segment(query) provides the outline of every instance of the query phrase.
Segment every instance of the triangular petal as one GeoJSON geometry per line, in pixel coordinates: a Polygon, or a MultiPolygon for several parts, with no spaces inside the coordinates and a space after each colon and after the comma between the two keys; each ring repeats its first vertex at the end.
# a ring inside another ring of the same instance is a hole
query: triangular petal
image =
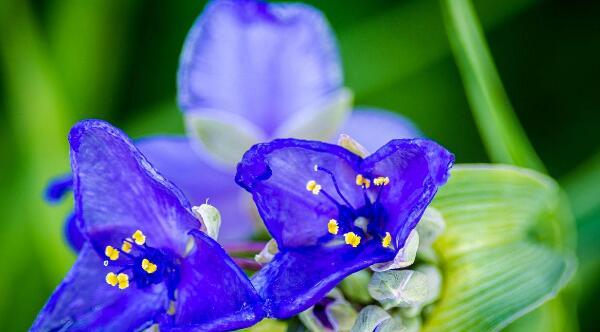
{"type": "Polygon", "coordinates": [[[286,251],[278,253],[272,261],[252,277],[252,281],[261,297],[265,299],[265,310],[270,317],[281,318],[289,318],[312,306],[324,296],[343,279],[353,273],[378,262],[393,259],[394,253],[383,248],[375,242],[355,248],[345,245],[330,247],[324,247],[316,246],[286,251]]]}
{"type": "Polygon", "coordinates": [[[381,188],[381,194],[380,201],[388,214],[387,223],[383,228],[397,238],[395,243],[397,248],[402,247],[409,234],[413,230],[436,193],[438,188],[446,182],[449,176],[449,171],[454,161],[454,155],[434,141],[423,139],[402,139],[391,141],[380,149],[365,159],[361,166],[364,173],[373,176],[382,176],[389,177],[390,184],[381,188]]]}
{"type": "Polygon", "coordinates": [[[262,301],[248,278],[226,253],[219,244],[200,231],[191,232],[196,245],[181,263],[181,278],[178,290],[175,311],[172,324],[161,326],[161,330],[179,330],[218,331],[239,329],[250,326],[261,320],[264,316],[262,308],[262,301]]]}
{"type": "Polygon", "coordinates": [[[180,191],[175,186],[156,171],[123,132],[105,122],[96,120],[86,120],[74,126],[69,135],[71,147],[71,161],[74,178],[75,211],[83,233],[99,252],[103,252],[106,245],[119,246],[122,241],[139,229],[147,236],[147,241],[151,246],[170,250],[181,255],[184,252],[188,237],[187,232],[192,229],[199,228],[200,224],[189,209],[189,204],[180,191]]]}
{"type": "Polygon", "coordinates": [[[195,23],[188,36],[182,53],[178,78],[178,102],[185,111],[201,109],[215,109],[236,113],[252,121],[268,135],[272,134],[290,115],[318,100],[323,96],[340,88],[342,84],[342,76],[335,40],[325,19],[320,12],[309,6],[297,4],[269,4],[261,1],[245,0],[241,1],[221,0],[209,5],[195,23]]]}
{"type": "Polygon", "coordinates": [[[150,325],[156,316],[165,310],[168,304],[165,287],[161,285],[140,290],[135,287],[120,290],[116,287],[112,287],[105,282],[105,275],[115,268],[105,267],[102,260],[89,244],[85,244],[82,249],[78,258],[71,270],[54,292],[34,322],[31,331],[92,331],[96,330],[111,331],[126,331],[139,330],[150,325]]]}

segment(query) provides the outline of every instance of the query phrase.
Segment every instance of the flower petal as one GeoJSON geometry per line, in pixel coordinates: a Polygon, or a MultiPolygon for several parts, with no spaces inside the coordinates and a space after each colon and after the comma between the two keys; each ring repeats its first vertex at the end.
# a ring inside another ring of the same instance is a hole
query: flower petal
{"type": "Polygon", "coordinates": [[[454,155],[438,144],[432,141],[424,139],[402,139],[391,141],[380,149],[365,159],[361,166],[362,172],[373,177],[380,176],[389,177],[390,181],[389,185],[381,187],[381,197],[380,201],[388,214],[388,219],[384,228],[395,237],[395,248],[402,248],[409,234],[413,230],[436,193],[438,188],[446,182],[449,176],[449,171],[454,161],[454,155]]]}
{"type": "Polygon", "coordinates": [[[145,233],[149,244],[155,247],[168,249],[180,254],[184,252],[188,237],[187,232],[192,229],[199,228],[200,224],[189,209],[189,204],[180,191],[174,185],[159,174],[155,170],[124,133],[106,122],[95,120],[86,120],[74,126],[69,135],[71,147],[71,161],[74,178],[75,211],[83,233],[92,243],[98,252],[103,252],[106,245],[119,245],[123,239],[130,236],[138,229],[145,233]]]}
{"type": "Polygon", "coordinates": [[[423,136],[419,130],[407,119],[402,116],[392,112],[384,110],[372,108],[356,108],[350,115],[340,129],[338,134],[346,134],[353,138],[370,152],[372,153],[393,139],[415,138],[423,136]]]}
{"type": "Polygon", "coordinates": [[[239,188],[235,182],[233,173],[213,166],[198,155],[188,138],[173,136],[156,136],[137,140],[136,145],[154,166],[167,178],[180,188],[194,206],[198,206],[209,200],[210,204],[218,208],[222,218],[219,236],[219,241],[225,243],[242,239],[248,239],[255,229],[252,220],[251,199],[250,195],[239,188]]]}
{"type": "Polygon", "coordinates": [[[83,246],[85,239],[78,226],[79,222],[75,213],[71,213],[65,221],[64,229],[66,240],[75,252],[79,252],[83,246]]]}
{"type": "Polygon", "coordinates": [[[270,317],[281,318],[288,318],[312,306],[323,297],[343,279],[353,273],[367,267],[376,262],[393,259],[394,253],[383,248],[373,241],[366,245],[355,248],[345,245],[330,247],[315,246],[278,253],[272,262],[267,265],[253,277],[252,281],[260,295],[265,301],[265,310],[270,317]]]}
{"type": "Polygon", "coordinates": [[[363,201],[362,191],[355,185],[356,170],[361,158],[339,146],[321,142],[290,139],[279,139],[271,142],[253,146],[244,156],[238,167],[236,182],[251,193],[261,216],[268,230],[282,248],[303,246],[316,244],[319,238],[327,233],[327,222],[338,215],[338,207],[325,197],[325,192],[332,195],[339,201],[330,176],[324,172],[314,172],[314,166],[318,165],[334,172],[341,191],[351,203],[357,205],[363,201]],[[314,195],[306,189],[307,181],[314,180],[323,186],[320,195],[314,195]]]}
{"type": "Polygon", "coordinates": [[[123,331],[140,330],[152,323],[154,317],[166,309],[167,303],[166,289],[161,285],[143,290],[132,287],[123,290],[107,285],[104,279],[110,268],[104,266],[102,260],[89,244],[85,244],[76,262],[69,273],[55,291],[36,318],[30,331],[90,331],[94,330],[111,331],[123,331]]]}
{"type": "Polygon", "coordinates": [[[164,330],[179,329],[185,330],[189,328],[200,331],[212,331],[235,330],[250,326],[261,320],[264,316],[261,299],[245,274],[216,242],[200,231],[191,231],[196,246],[181,263],[181,280],[178,289],[174,320],[174,324],[170,326],[164,326],[164,330]]]}
{"type": "Polygon", "coordinates": [[[70,173],[64,175],[58,176],[52,179],[48,184],[45,191],[45,198],[47,202],[52,203],[57,203],[61,201],[67,193],[72,190],[73,180],[72,174],[70,173]]]}
{"type": "Polygon", "coordinates": [[[236,113],[252,121],[269,136],[292,114],[327,94],[340,88],[342,84],[342,75],[335,41],[325,19],[320,12],[309,6],[296,4],[270,4],[257,1],[238,1],[222,0],[213,2],[198,19],[190,31],[182,52],[178,77],[179,104],[186,111],[201,109],[215,109],[236,113]]]}

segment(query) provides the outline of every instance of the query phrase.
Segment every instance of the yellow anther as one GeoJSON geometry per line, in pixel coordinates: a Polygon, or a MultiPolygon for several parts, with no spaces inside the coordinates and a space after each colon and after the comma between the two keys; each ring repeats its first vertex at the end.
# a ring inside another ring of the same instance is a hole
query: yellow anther
{"type": "Polygon", "coordinates": [[[371,183],[371,181],[363,176],[362,174],[358,174],[356,177],[356,185],[360,186],[364,186],[365,188],[369,188],[371,183]]]}
{"type": "Polygon", "coordinates": [[[328,232],[331,234],[336,235],[338,232],[339,228],[338,223],[335,219],[331,219],[328,223],[327,228],[328,226],[328,232]]]}
{"type": "Polygon", "coordinates": [[[141,266],[146,272],[150,274],[155,272],[157,270],[157,266],[158,265],[154,264],[147,259],[144,258],[142,261],[141,266]]]}
{"type": "Polygon", "coordinates": [[[312,180],[311,180],[307,182],[306,187],[307,190],[312,192],[314,195],[318,195],[320,191],[322,188],[316,181],[312,180]]]}
{"type": "Polygon", "coordinates": [[[127,241],[123,241],[123,243],[121,247],[121,250],[126,253],[130,253],[132,248],[132,244],[131,243],[127,241]]]}
{"type": "Polygon", "coordinates": [[[118,282],[118,285],[119,289],[125,289],[129,287],[129,277],[128,275],[123,273],[119,273],[116,277],[118,282]]]}
{"type": "Polygon", "coordinates": [[[119,250],[109,245],[110,246],[106,246],[105,250],[105,254],[110,260],[114,261],[118,259],[119,257],[119,250]]]}
{"type": "Polygon", "coordinates": [[[361,186],[363,183],[364,178],[362,174],[358,174],[356,177],[356,185],[361,186]]]}
{"type": "Polygon", "coordinates": [[[132,237],[134,240],[136,244],[141,245],[145,244],[146,238],[146,236],[140,230],[136,230],[133,234],[132,237]]]}
{"type": "Polygon", "coordinates": [[[378,177],[374,179],[373,182],[376,186],[382,186],[388,185],[390,181],[389,177],[378,177]]]}
{"type": "Polygon", "coordinates": [[[105,279],[108,284],[114,287],[115,286],[118,284],[118,279],[116,274],[112,272],[110,272],[106,275],[105,279]]]}
{"type": "Polygon", "coordinates": [[[357,235],[353,232],[349,232],[344,234],[345,243],[352,246],[352,247],[356,247],[360,244],[361,238],[361,237],[357,235]]]}
{"type": "Polygon", "coordinates": [[[390,247],[391,242],[392,238],[390,233],[388,232],[386,232],[386,234],[384,238],[382,240],[382,246],[386,248],[390,247]]]}

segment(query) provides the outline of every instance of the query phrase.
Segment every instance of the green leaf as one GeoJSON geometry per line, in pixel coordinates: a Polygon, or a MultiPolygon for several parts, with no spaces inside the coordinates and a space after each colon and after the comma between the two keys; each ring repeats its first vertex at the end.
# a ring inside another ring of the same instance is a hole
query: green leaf
{"type": "Polygon", "coordinates": [[[494,162],[512,164],[542,171],[546,170],[530,143],[513,110],[496,69],[487,45],[484,34],[472,4],[469,0],[443,0],[442,5],[447,31],[455,58],[459,68],[471,109],[489,155],[494,162]]]}
{"type": "Polygon", "coordinates": [[[424,331],[482,331],[497,330],[534,309],[555,295],[572,276],[576,264],[572,249],[574,245],[572,218],[564,195],[554,180],[537,172],[511,166],[491,165],[458,165],[453,170],[449,182],[440,191],[432,204],[442,215],[446,223],[447,229],[434,245],[440,256],[444,282],[441,298],[424,325],[424,331]]]}
{"type": "Polygon", "coordinates": [[[196,139],[200,148],[209,153],[225,166],[234,167],[240,159],[244,152],[248,150],[252,145],[266,140],[261,129],[246,119],[236,114],[222,111],[203,111],[201,112],[189,112],[185,114],[185,118],[188,135],[196,139]]]}
{"type": "MultiPolygon", "coordinates": [[[[348,28],[342,30],[338,33],[347,85],[352,88],[360,99],[368,95],[373,95],[385,87],[416,74],[446,58],[450,52],[441,17],[438,1],[432,0],[408,0],[386,4],[386,8],[376,15],[363,15],[360,20],[352,21],[348,28]],[[356,50],[369,50],[367,53],[356,50]]],[[[537,2],[537,0],[478,0],[477,4],[486,29],[490,29],[526,10],[537,2]]],[[[317,6],[328,6],[335,2],[321,2],[317,6]]]]}
{"type": "Polygon", "coordinates": [[[333,93],[295,113],[280,126],[275,133],[273,137],[280,138],[291,137],[307,139],[329,141],[334,136],[349,113],[352,107],[353,101],[353,95],[351,91],[347,89],[342,89],[333,93]]]}

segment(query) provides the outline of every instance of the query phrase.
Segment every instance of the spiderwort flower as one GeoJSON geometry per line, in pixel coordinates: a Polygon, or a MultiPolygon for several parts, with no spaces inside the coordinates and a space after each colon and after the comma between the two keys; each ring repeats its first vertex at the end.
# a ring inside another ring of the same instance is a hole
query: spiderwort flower
{"type": "Polygon", "coordinates": [[[64,330],[75,331],[99,330],[114,331],[141,330],[153,324],[159,324],[161,330],[181,330],[202,331],[235,329],[249,326],[262,319],[261,301],[249,280],[215,241],[199,230],[201,225],[191,212],[189,203],[175,186],[159,174],[121,131],[102,121],[89,120],[78,123],[71,131],[70,136],[76,218],[85,240],[76,263],[41,311],[32,327],[32,331],[64,330]]]}
{"type": "MultiPolygon", "coordinates": [[[[214,205],[219,206],[224,220],[219,240],[224,243],[247,238],[254,232],[255,215],[249,205],[250,197],[233,182],[235,164],[252,144],[280,137],[294,137],[327,140],[336,139],[339,133],[348,134],[357,139],[369,150],[373,151],[393,138],[411,138],[420,136],[419,131],[402,117],[389,112],[368,108],[359,108],[348,114],[351,94],[343,85],[343,74],[335,37],[322,13],[310,6],[302,4],[274,4],[251,0],[217,0],[210,3],[192,26],[183,47],[178,74],[178,103],[186,119],[189,136],[155,136],[137,140],[136,145],[161,172],[181,189],[192,204],[199,205],[209,198],[214,205]],[[196,176],[200,168],[204,176],[196,176]]],[[[69,177],[57,179],[49,188],[47,196],[50,200],[58,200],[69,186],[69,177]]],[[[71,223],[66,227],[68,237],[76,249],[82,243],[73,243],[78,238],[75,218],[70,218],[71,223]]]]}
{"type": "Polygon", "coordinates": [[[202,203],[208,196],[215,205],[220,207],[224,219],[220,240],[226,242],[247,237],[253,230],[254,211],[249,207],[250,197],[231,180],[235,175],[234,165],[252,144],[280,137],[296,137],[326,140],[337,139],[337,132],[345,133],[357,138],[369,149],[374,150],[394,138],[413,138],[421,135],[410,122],[397,115],[380,110],[361,108],[348,114],[350,93],[343,87],[343,74],[335,37],[321,12],[308,5],[295,3],[275,4],[251,0],[216,0],[209,4],[190,30],[183,47],[178,74],[178,102],[186,120],[189,136],[185,138],[163,137],[149,138],[136,142],[145,155],[196,204],[202,203]],[[196,131],[199,121],[205,124],[226,123],[228,130],[222,129],[212,135],[201,135],[196,131]],[[223,158],[215,157],[216,152],[235,149],[230,158],[230,165],[224,165],[223,158]],[[246,134],[233,140],[228,140],[227,132],[241,132],[246,134]],[[202,177],[193,176],[197,168],[210,172],[210,176],[202,177]],[[339,103],[340,109],[333,110],[330,106],[339,103]],[[217,144],[206,137],[227,143],[217,144]],[[370,128],[381,128],[376,133],[370,128]]]}
{"type": "Polygon", "coordinates": [[[238,166],[236,182],[251,193],[268,230],[277,242],[280,251],[273,260],[253,277],[253,283],[265,302],[265,310],[270,317],[288,318],[313,305],[346,276],[376,263],[390,261],[403,246],[439,187],[445,183],[454,158],[452,154],[436,143],[425,139],[393,140],[364,159],[342,147],[322,142],[291,139],[281,139],[256,145],[246,152],[238,166]]]}

